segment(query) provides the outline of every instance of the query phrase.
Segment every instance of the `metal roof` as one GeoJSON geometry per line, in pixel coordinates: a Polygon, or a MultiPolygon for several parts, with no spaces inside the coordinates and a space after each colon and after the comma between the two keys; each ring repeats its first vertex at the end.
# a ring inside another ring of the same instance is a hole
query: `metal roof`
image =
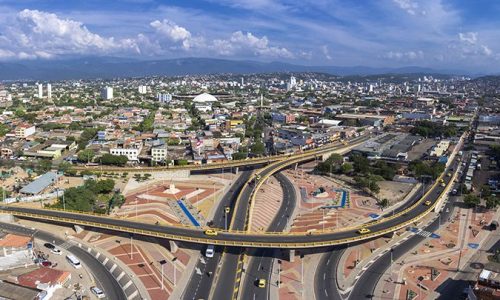
{"type": "Polygon", "coordinates": [[[57,173],[53,172],[47,172],[24,187],[20,190],[21,193],[28,194],[37,194],[41,192],[49,186],[56,181],[59,176],[57,173]]]}

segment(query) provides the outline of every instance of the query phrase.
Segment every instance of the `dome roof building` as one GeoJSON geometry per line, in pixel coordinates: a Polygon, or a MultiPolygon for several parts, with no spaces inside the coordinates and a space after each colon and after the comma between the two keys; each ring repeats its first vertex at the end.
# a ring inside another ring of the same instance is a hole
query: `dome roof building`
{"type": "Polygon", "coordinates": [[[217,98],[213,96],[210,94],[207,93],[203,93],[197,96],[193,99],[193,102],[201,103],[218,102],[217,98]]]}

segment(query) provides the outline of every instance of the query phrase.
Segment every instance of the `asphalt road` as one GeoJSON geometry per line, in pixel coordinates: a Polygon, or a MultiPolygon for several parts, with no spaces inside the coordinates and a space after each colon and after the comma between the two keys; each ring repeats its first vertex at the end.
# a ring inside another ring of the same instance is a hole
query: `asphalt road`
{"type": "MultiPolygon", "coordinates": [[[[183,299],[187,300],[200,299],[208,299],[215,272],[219,264],[222,254],[223,247],[217,247],[213,257],[208,259],[205,255],[204,256],[206,247],[203,247],[202,254],[202,260],[199,260],[195,267],[195,272],[193,272],[183,295],[183,299]],[[200,270],[200,272],[196,272],[196,270],[200,270]]],[[[213,218],[213,227],[220,228],[225,228],[225,207],[227,206],[231,207],[231,210],[227,217],[229,221],[231,220],[236,198],[245,183],[249,178],[252,172],[250,171],[244,171],[233,184],[228,192],[224,196],[213,218]]]]}
{"type": "MultiPolygon", "coordinates": [[[[355,284],[349,297],[349,299],[360,299],[371,298],[375,291],[375,288],[382,275],[388,270],[391,264],[391,256],[389,251],[378,259],[366,270],[355,284]]],[[[405,255],[421,242],[428,238],[415,234],[407,240],[396,247],[393,248],[393,262],[405,255]]],[[[445,224],[447,219],[452,216],[454,201],[449,200],[443,208],[441,214],[441,218],[437,218],[422,230],[430,232],[434,232],[440,227],[440,223],[445,224]]],[[[453,197],[449,199],[454,199],[453,197]]]]}
{"type": "MultiPolygon", "coordinates": [[[[120,300],[127,299],[127,295],[126,295],[117,281],[99,261],[93,256],[84,250],[76,246],[70,246],[65,250],[76,256],[87,268],[92,274],[96,282],[96,285],[104,291],[106,295],[106,299],[113,300],[120,300]]],[[[64,240],[46,232],[8,223],[0,222],[0,228],[6,230],[21,234],[34,235],[35,238],[55,244],[57,246],[64,244],[64,240]]],[[[86,287],[87,292],[90,287],[86,287]]]]}
{"type": "MultiPolygon", "coordinates": [[[[281,235],[258,233],[224,232],[220,231],[217,236],[209,236],[205,235],[203,230],[186,227],[162,226],[112,218],[66,212],[25,208],[10,206],[0,206],[0,210],[13,213],[15,216],[17,212],[24,212],[48,216],[58,219],[63,218],[69,218],[68,222],[85,225],[85,222],[92,222],[120,227],[129,229],[144,230],[148,231],[175,235],[171,238],[183,240],[182,237],[195,238],[200,239],[200,242],[213,243],[219,242],[227,245],[256,247],[287,248],[301,248],[297,245],[315,242],[324,242],[340,240],[359,236],[356,229],[321,234],[299,235],[281,235]],[[258,243],[265,243],[268,245],[258,245],[258,243]]],[[[241,191],[241,198],[234,210],[234,215],[230,228],[233,230],[244,230],[249,205],[248,200],[252,194],[253,187],[247,184],[241,191]]],[[[404,215],[396,218],[379,222],[367,223],[366,227],[373,232],[378,232],[385,229],[391,228],[416,217],[423,214],[428,208],[428,206],[422,205],[418,205],[413,209],[404,215]]],[[[426,199],[434,203],[444,188],[438,184],[429,194],[426,199]]],[[[445,184],[452,178],[444,176],[445,184]]],[[[272,171],[267,169],[260,174],[266,174],[272,171]]]]}
{"type": "MultiPolygon", "coordinates": [[[[316,299],[320,300],[333,299],[347,299],[347,297],[342,297],[338,288],[335,278],[339,260],[345,248],[336,248],[330,253],[324,254],[316,272],[315,287],[315,291],[316,299]]],[[[381,257],[374,263],[369,268],[356,283],[357,290],[353,289],[350,299],[362,299],[367,297],[374,289],[380,277],[390,264],[390,252],[381,257]],[[371,271],[371,275],[366,275],[371,271]]],[[[397,247],[393,249],[393,261],[404,254],[425,238],[419,235],[415,235],[397,247]]],[[[410,206],[421,197],[424,191],[416,193],[405,204],[397,208],[394,213],[398,213],[410,206]]],[[[452,203],[448,202],[442,209],[441,220],[446,220],[451,215],[452,207],[452,203]]],[[[439,219],[438,219],[423,230],[434,231],[439,227],[439,219]]],[[[436,201],[438,194],[432,193],[428,197],[436,196],[432,201],[436,201]]],[[[390,211],[384,214],[383,217],[389,216],[394,212],[390,211]]],[[[456,161],[451,165],[455,170],[458,163],[456,161]]],[[[445,176],[445,182],[448,183],[451,178],[445,176]]]]}
{"type": "MultiPolygon", "coordinates": [[[[242,294],[244,299],[268,299],[270,285],[275,283],[271,282],[272,269],[275,255],[278,250],[274,249],[256,249],[245,271],[245,280],[243,283],[243,287],[242,294]],[[266,279],[267,283],[266,288],[260,288],[255,284],[259,279],[266,279]]],[[[281,173],[277,173],[275,176],[280,184],[283,191],[283,200],[279,209],[268,229],[276,232],[284,230],[295,208],[296,202],[296,193],[293,184],[286,176],[281,173]]]]}

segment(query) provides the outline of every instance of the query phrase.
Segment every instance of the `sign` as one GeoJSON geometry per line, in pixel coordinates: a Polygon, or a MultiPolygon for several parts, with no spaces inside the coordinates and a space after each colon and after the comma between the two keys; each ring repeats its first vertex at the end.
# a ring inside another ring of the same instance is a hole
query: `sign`
{"type": "Polygon", "coordinates": [[[473,249],[478,249],[479,248],[479,244],[475,243],[468,243],[468,246],[473,249]]]}

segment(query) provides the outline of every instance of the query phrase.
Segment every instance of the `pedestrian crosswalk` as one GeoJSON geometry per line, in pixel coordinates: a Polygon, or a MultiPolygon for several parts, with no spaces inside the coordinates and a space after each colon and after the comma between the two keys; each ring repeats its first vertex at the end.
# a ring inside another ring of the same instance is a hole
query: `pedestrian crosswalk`
{"type": "Polygon", "coordinates": [[[58,245],[58,248],[66,250],[75,244],[71,241],[67,241],[62,244],[58,245]]]}
{"type": "Polygon", "coordinates": [[[407,230],[417,235],[419,235],[428,238],[439,238],[440,236],[432,232],[426,231],[419,228],[411,227],[407,230]]]}

